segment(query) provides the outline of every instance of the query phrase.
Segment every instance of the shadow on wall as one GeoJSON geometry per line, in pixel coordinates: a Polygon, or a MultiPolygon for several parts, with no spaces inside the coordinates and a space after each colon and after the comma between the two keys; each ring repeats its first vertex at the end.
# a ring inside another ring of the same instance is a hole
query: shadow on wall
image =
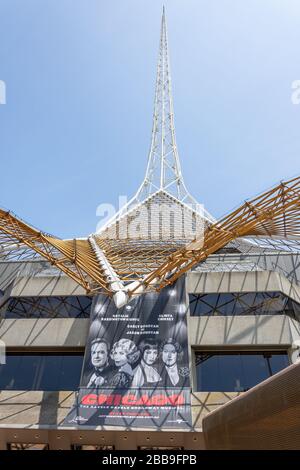
{"type": "Polygon", "coordinates": [[[56,426],[62,422],[74,402],[74,392],[62,392],[22,391],[2,391],[0,394],[0,425],[12,425],[16,424],[28,427],[35,425],[52,425],[56,426]]]}
{"type": "Polygon", "coordinates": [[[229,402],[238,396],[243,394],[245,392],[193,392],[191,396],[192,412],[192,418],[193,428],[197,430],[202,430],[202,420],[212,411],[229,402]]]}

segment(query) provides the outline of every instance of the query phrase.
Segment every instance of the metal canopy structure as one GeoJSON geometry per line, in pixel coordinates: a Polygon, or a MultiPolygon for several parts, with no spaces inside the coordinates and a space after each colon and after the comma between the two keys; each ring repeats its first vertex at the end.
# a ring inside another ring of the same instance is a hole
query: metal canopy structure
{"type": "Polygon", "coordinates": [[[79,284],[90,294],[103,292],[114,297],[116,305],[120,307],[129,302],[132,297],[151,290],[159,290],[172,283],[183,274],[205,260],[211,255],[238,239],[244,243],[246,236],[258,240],[262,237],[283,240],[294,239],[297,250],[300,236],[300,177],[281,183],[274,188],[247,202],[217,222],[187,191],[182,176],[176,142],[165,14],[163,10],[151,143],[145,179],[135,195],[100,231],[85,238],[62,240],[32,227],[10,212],[0,209],[0,260],[27,260],[37,256],[44,258],[79,284]]]}

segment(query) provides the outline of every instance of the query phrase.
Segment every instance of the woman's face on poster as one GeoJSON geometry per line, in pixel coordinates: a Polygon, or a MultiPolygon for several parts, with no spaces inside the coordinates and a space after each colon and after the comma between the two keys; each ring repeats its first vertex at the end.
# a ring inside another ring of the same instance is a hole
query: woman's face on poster
{"type": "Polygon", "coordinates": [[[172,344],[166,344],[163,348],[162,355],[162,359],[163,361],[168,367],[172,366],[176,363],[177,359],[177,354],[175,346],[172,344]]]}
{"type": "Polygon", "coordinates": [[[111,356],[115,363],[115,365],[119,367],[127,363],[127,356],[123,348],[119,347],[116,347],[113,352],[111,356]]]}
{"type": "Polygon", "coordinates": [[[147,349],[144,351],[143,358],[144,362],[148,365],[152,365],[156,362],[158,355],[158,349],[154,348],[150,348],[152,349],[147,349]]]}

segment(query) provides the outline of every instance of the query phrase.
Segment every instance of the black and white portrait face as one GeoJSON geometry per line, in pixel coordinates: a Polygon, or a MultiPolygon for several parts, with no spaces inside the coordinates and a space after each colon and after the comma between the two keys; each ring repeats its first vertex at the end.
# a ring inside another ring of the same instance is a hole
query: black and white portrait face
{"type": "Polygon", "coordinates": [[[116,366],[119,367],[123,366],[124,365],[128,362],[126,352],[121,346],[116,346],[111,354],[111,356],[114,361],[116,366]]]}
{"type": "Polygon", "coordinates": [[[98,342],[94,344],[93,343],[91,350],[91,359],[92,363],[95,368],[101,368],[105,367],[108,363],[108,348],[106,343],[104,342],[98,342]]]}
{"type": "Polygon", "coordinates": [[[170,367],[177,363],[177,352],[175,346],[172,344],[165,344],[163,348],[162,355],[162,359],[164,363],[167,367],[170,367]]]}
{"type": "Polygon", "coordinates": [[[158,349],[156,348],[146,348],[143,354],[143,359],[146,364],[150,366],[154,364],[156,361],[158,357],[158,349]]]}

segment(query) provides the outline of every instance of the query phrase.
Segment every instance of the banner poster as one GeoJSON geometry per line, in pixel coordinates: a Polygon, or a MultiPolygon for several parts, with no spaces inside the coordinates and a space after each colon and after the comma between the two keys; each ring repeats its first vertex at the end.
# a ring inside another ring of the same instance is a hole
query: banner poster
{"type": "Polygon", "coordinates": [[[174,285],[166,287],[159,293],[147,293],[135,299],[121,309],[116,308],[112,299],[104,295],[95,296],[92,307],[90,328],[86,348],[80,386],[75,405],[66,417],[64,425],[96,427],[101,426],[120,426],[128,428],[152,428],[191,429],[190,381],[188,351],[185,280],[181,278],[174,285]]]}

